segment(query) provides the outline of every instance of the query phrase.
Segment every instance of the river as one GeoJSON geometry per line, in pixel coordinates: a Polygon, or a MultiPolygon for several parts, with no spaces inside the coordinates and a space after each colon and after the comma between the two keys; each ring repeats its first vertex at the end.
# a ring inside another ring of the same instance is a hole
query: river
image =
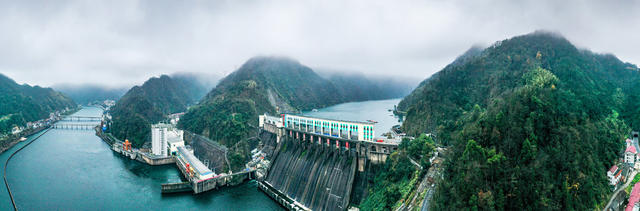
{"type": "MultiPolygon", "coordinates": [[[[163,195],[160,191],[162,183],[180,182],[180,174],[175,165],[151,166],[130,160],[112,152],[106,144],[91,131],[53,129],[14,156],[9,164],[7,171],[7,178],[19,210],[189,210],[283,210],[283,208],[259,190],[254,181],[238,186],[219,189],[196,195],[188,193],[163,195]]],[[[8,156],[39,134],[35,134],[25,141],[0,154],[0,161],[3,166],[8,156]]],[[[2,190],[0,210],[13,210],[7,190],[2,190]]],[[[81,110],[73,115],[82,116],[100,116],[101,109],[89,107],[81,110]]]]}
{"type": "MultiPolygon", "coordinates": [[[[175,165],[151,166],[127,159],[111,151],[106,143],[96,136],[93,131],[52,129],[13,157],[7,168],[7,178],[19,210],[179,210],[283,210],[283,208],[259,190],[254,180],[238,186],[224,188],[195,195],[188,193],[163,195],[160,191],[162,183],[179,182],[181,176],[175,165]]],[[[376,136],[381,134],[400,122],[388,110],[398,103],[400,99],[346,103],[320,109],[316,112],[306,112],[305,115],[328,118],[361,121],[376,120],[376,136]]],[[[4,168],[4,163],[10,154],[29,142],[43,131],[14,146],[0,155],[0,168],[4,168]]],[[[0,193],[0,210],[12,210],[12,205],[7,191],[3,189],[0,193]]],[[[88,107],[76,112],[74,116],[99,116],[101,112],[99,108],[88,107]]]]}

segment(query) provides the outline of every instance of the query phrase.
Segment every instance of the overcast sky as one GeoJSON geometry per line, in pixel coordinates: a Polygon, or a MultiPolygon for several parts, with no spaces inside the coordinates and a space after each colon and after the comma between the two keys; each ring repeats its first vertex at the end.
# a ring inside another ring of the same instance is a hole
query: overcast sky
{"type": "Polygon", "coordinates": [[[593,1],[490,1],[396,1],[363,0],[359,1],[332,0],[304,1],[300,0],[282,1],[131,1],[10,1],[0,0],[0,72],[22,83],[48,86],[63,83],[91,83],[115,86],[138,84],[153,76],[183,71],[228,74],[255,55],[279,55],[291,57],[312,68],[349,70],[378,75],[389,74],[425,78],[438,71],[474,44],[489,45],[496,41],[542,29],[558,32],[580,47],[603,53],[613,53],[622,60],[636,64],[640,63],[640,2],[627,0],[593,1]]]}

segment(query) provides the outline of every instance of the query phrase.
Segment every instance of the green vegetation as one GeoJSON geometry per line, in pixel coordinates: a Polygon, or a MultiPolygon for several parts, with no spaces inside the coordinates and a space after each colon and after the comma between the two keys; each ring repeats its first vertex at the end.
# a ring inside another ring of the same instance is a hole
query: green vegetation
{"type": "Polygon", "coordinates": [[[369,193],[359,206],[361,210],[391,210],[397,208],[403,201],[411,198],[410,194],[418,182],[422,174],[416,166],[412,164],[409,158],[416,160],[420,160],[425,171],[429,166],[428,160],[434,149],[433,139],[423,134],[420,137],[412,141],[408,139],[404,139],[400,145],[399,150],[391,154],[383,165],[375,172],[378,172],[373,182],[373,188],[367,192],[369,193]]]}
{"type": "Polygon", "coordinates": [[[20,85],[11,79],[1,74],[0,75],[0,134],[8,133],[15,126],[25,126],[27,122],[35,121],[48,118],[50,113],[55,111],[62,110],[67,108],[72,109],[77,106],[71,99],[56,91],[50,88],[43,88],[38,86],[20,85]]]}
{"type": "Polygon", "coordinates": [[[430,166],[429,160],[433,154],[433,152],[435,149],[435,144],[432,138],[423,133],[419,137],[412,141],[404,138],[400,145],[400,148],[406,148],[409,157],[418,162],[424,168],[425,172],[430,166]]]}
{"type": "Polygon", "coordinates": [[[636,174],[629,185],[625,188],[625,192],[628,194],[630,194],[632,190],[634,185],[639,181],[640,181],[640,174],[636,174]]]}
{"type": "Polygon", "coordinates": [[[609,198],[610,190],[605,172],[622,153],[624,137],[633,129],[640,130],[640,100],[640,74],[637,67],[620,61],[612,55],[601,55],[577,49],[565,39],[557,35],[540,32],[501,41],[482,51],[463,56],[424,82],[411,94],[400,103],[399,108],[408,113],[402,129],[413,135],[425,132],[435,133],[439,142],[452,146],[452,152],[445,163],[444,180],[439,184],[431,205],[434,210],[521,210],[525,209],[548,210],[585,210],[602,209],[602,204],[609,198]]]}
{"type": "Polygon", "coordinates": [[[198,89],[191,86],[197,86],[198,83],[189,82],[189,80],[175,80],[165,75],[158,78],[152,78],[147,81],[141,86],[136,86],[131,89],[121,98],[111,110],[112,120],[112,124],[110,130],[117,138],[122,140],[127,139],[132,142],[134,147],[140,147],[146,142],[150,141],[151,134],[150,126],[164,119],[166,114],[176,113],[186,111],[188,105],[195,103],[198,100],[195,95],[189,94],[187,90],[198,89]]]}
{"type": "Polygon", "coordinates": [[[234,164],[231,160],[233,168],[241,168],[249,158],[250,149],[246,148],[251,144],[243,144],[257,135],[258,115],[265,113],[275,114],[279,113],[296,112],[324,107],[344,102],[365,99],[363,98],[352,99],[348,96],[356,96],[346,87],[350,84],[346,78],[342,82],[347,83],[337,88],[334,83],[317,75],[313,70],[293,60],[285,58],[263,57],[255,57],[246,62],[239,69],[223,79],[198,105],[192,107],[180,120],[179,127],[207,137],[225,145],[233,152],[244,156],[244,160],[239,159],[234,164]]]}

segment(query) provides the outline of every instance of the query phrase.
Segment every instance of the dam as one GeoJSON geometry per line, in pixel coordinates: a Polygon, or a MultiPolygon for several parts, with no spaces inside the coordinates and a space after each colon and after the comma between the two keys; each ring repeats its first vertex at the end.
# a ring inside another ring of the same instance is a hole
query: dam
{"type": "Polygon", "coordinates": [[[338,120],[297,115],[283,114],[279,117],[266,115],[259,116],[259,125],[261,129],[261,136],[268,140],[265,145],[271,145],[272,152],[267,152],[272,162],[264,179],[260,180],[258,187],[283,206],[291,210],[346,210],[350,204],[358,175],[364,172],[369,163],[378,164],[384,162],[389,155],[398,148],[399,140],[375,138],[374,122],[338,120]]]}

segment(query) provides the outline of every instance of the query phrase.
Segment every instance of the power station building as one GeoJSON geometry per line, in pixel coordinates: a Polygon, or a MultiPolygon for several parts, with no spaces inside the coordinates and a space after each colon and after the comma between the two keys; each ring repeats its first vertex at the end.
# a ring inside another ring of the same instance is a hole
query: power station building
{"type": "Polygon", "coordinates": [[[182,130],[178,130],[174,125],[162,123],[151,125],[152,141],[152,154],[159,156],[167,156],[170,154],[169,149],[173,152],[177,151],[177,147],[180,145],[184,146],[183,140],[184,134],[182,130]]]}
{"type": "MultiPolygon", "coordinates": [[[[364,141],[374,141],[375,135],[374,126],[374,122],[347,121],[345,120],[335,120],[323,118],[319,118],[287,114],[283,114],[282,117],[285,128],[289,128],[305,132],[318,134],[346,139],[364,141]]],[[[263,121],[268,120],[266,117],[263,121]]]]}

